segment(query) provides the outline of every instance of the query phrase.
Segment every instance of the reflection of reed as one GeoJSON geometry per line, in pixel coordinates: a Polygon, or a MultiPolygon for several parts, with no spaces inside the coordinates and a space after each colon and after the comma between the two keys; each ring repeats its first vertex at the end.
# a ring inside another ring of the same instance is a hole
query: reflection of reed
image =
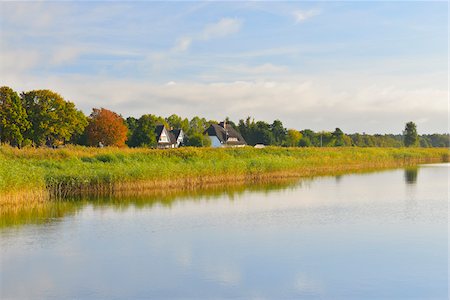
{"type": "Polygon", "coordinates": [[[83,193],[63,198],[49,197],[44,194],[39,197],[32,197],[33,201],[28,200],[25,193],[19,198],[13,198],[8,202],[2,202],[0,206],[0,227],[15,225],[45,223],[52,219],[64,217],[75,213],[88,204],[97,207],[110,207],[121,210],[131,206],[138,208],[150,207],[157,205],[168,207],[179,201],[213,200],[225,196],[232,200],[246,192],[261,192],[267,194],[273,191],[292,188],[293,189],[303,186],[313,180],[316,175],[341,177],[346,174],[362,174],[376,172],[392,168],[370,168],[347,171],[331,171],[327,169],[317,169],[308,176],[292,172],[279,174],[273,173],[269,176],[240,178],[222,177],[222,181],[206,181],[170,182],[163,184],[156,182],[129,183],[115,186],[111,189],[105,190],[88,190],[83,193]]]}
{"type": "Polygon", "coordinates": [[[251,174],[236,174],[200,175],[193,177],[182,177],[171,179],[163,179],[124,181],[110,181],[107,183],[102,182],[92,183],[80,183],[60,184],[47,187],[50,199],[65,199],[73,197],[96,196],[112,196],[144,194],[152,193],[155,190],[169,190],[174,189],[189,190],[202,189],[217,185],[223,186],[236,185],[248,185],[262,183],[268,183],[279,180],[289,180],[295,178],[305,178],[319,176],[338,176],[350,173],[362,173],[379,170],[402,167],[411,163],[409,162],[397,161],[395,162],[375,164],[371,163],[367,164],[351,164],[335,166],[311,166],[288,170],[277,171],[273,171],[251,174]]]}
{"type": "Polygon", "coordinates": [[[161,205],[166,207],[170,207],[175,203],[181,201],[213,200],[225,196],[232,200],[246,192],[261,192],[266,194],[275,191],[297,186],[302,183],[296,178],[274,178],[271,180],[267,180],[250,183],[245,181],[222,183],[204,184],[201,186],[170,187],[155,189],[134,189],[130,186],[108,195],[102,194],[80,195],[64,199],[56,199],[44,201],[35,201],[30,205],[17,205],[17,202],[1,206],[0,215],[0,227],[28,224],[37,224],[49,222],[51,219],[55,219],[74,214],[88,204],[97,207],[110,207],[121,210],[132,206],[138,208],[150,208],[156,205],[161,205]]]}
{"type": "Polygon", "coordinates": [[[225,184],[237,181],[247,182],[270,180],[275,177],[302,177],[339,174],[345,172],[363,170],[369,168],[380,168],[409,166],[427,162],[439,162],[448,159],[448,149],[370,148],[347,147],[341,148],[292,148],[270,147],[263,149],[246,148],[238,149],[181,148],[164,151],[143,148],[135,149],[69,147],[65,149],[24,149],[20,150],[9,147],[0,147],[0,208],[11,199],[27,198],[29,202],[39,201],[43,198],[63,199],[68,197],[90,195],[112,195],[129,190],[142,190],[183,187],[197,187],[216,183],[225,184]],[[38,188],[40,193],[32,192],[38,188]]]}
{"type": "Polygon", "coordinates": [[[414,184],[417,182],[418,172],[418,168],[416,167],[414,168],[406,168],[404,172],[404,174],[405,182],[408,184],[414,184]]]}

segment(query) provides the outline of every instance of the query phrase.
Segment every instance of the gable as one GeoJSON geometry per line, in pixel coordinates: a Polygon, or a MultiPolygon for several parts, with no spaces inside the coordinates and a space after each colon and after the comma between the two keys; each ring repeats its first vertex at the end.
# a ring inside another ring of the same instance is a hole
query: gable
{"type": "Polygon", "coordinates": [[[161,143],[168,143],[170,142],[170,138],[168,132],[164,126],[163,128],[159,137],[159,138],[158,142],[161,143]]]}

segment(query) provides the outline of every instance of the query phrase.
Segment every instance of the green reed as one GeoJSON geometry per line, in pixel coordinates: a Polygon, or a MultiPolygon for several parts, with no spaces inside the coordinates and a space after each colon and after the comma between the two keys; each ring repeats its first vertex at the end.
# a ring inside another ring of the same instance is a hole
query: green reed
{"type": "Polygon", "coordinates": [[[93,148],[74,146],[61,149],[34,148],[18,149],[7,147],[0,147],[0,199],[24,193],[39,190],[48,191],[50,195],[59,198],[95,192],[106,194],[123,189],[140,189],[194,185],[219,181],[227,182],[273,176],[277,177],[323,175],[339,171],[348,171],[369,168],[374,168],[404,166],[427,162],[441,162],[449,160],[450,149],[436,148],[360,148],[356,147],[336,148],[292,148],[270,147],[262,149],[246,148],[185,148],[162,150],[141,148],[137,149],[123,148],[93,148]]]}

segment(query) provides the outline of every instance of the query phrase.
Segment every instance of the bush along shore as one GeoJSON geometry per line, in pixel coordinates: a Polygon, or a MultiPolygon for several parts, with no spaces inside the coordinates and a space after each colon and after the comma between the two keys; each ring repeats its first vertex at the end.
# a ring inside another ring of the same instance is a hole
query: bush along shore
{"type": "Polygon", "coordinates": [[[19,149],[8,147],[0,147],[0,206],[17,202],[45,201],[52,198],[62,198],[87,195],[106,195],[120,192],[175,188],[180,189],[220,183],[229,184],[236,182],[269,181],[275,178],[300,177],[335,174],[362,170],[408,166],[425,163],[449,162],[450,150],[445,148],[363,148],[353,147],[331,148],[293,148],[267,147],[263,149],[255,149],[250,147],[238,148],[183,148],[164,150],[137,148],[90,148],[78,146],[72,146],[62,149],[37,148],[19,149]]]}

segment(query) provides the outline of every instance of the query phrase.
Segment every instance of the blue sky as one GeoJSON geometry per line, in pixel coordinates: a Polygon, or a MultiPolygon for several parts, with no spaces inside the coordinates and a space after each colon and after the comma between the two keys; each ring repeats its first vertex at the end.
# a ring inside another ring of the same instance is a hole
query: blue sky
{"type": "Polygon", "coordinates": [[[87,114],[95,107],[107,107],[125,116],[149,113],[165,116],[175,113],[188,117],[198,115],[218,120],[228,116],[235,121],[250,116],[268,121],[280,118],[288,128],[330,130],[339,127],[345,132],[400,133],[407,121],[416,121],[420,133],[448,132],[448,2],[396,2],[11,2],[0,2],[0,67],[2,83],[20,92],[35,89],[52,89],[72,101],[87,114]]]}

